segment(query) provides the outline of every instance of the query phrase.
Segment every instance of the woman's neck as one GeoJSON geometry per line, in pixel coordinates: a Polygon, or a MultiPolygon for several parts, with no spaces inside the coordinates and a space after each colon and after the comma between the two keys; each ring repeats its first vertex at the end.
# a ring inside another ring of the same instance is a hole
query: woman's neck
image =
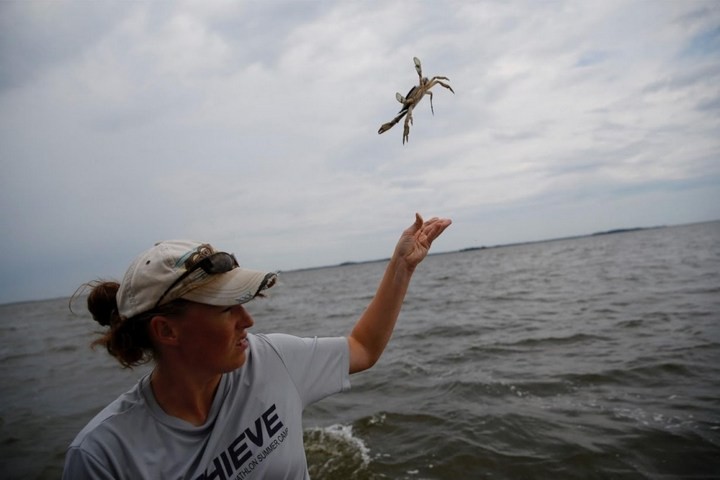
{"type": "Polygon", "coordinates": [[[194,375],[182,369],[174,369],[168,368],[158,363],[153,370],[150,380],[152,391],[158,404],[167,414],[181,419],[195,426],[201,426],[206,422],[221,379],[221,374],[205,375],[194,375]],[[182,376],[175,373],[182,371],[182,376]]]}

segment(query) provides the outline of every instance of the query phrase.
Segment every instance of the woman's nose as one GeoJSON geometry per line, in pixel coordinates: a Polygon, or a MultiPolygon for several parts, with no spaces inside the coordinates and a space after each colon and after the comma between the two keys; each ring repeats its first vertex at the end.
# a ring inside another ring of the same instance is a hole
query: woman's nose
{"type": "Polygon", "coordinates": [[[249,312],[245,309],[243,305],[238,305],[233,308],[234,312],[238,317],[238,321],[239,325],[243,328],[248,328],[254,325],[254,321],[252,317],[249,312]]]}

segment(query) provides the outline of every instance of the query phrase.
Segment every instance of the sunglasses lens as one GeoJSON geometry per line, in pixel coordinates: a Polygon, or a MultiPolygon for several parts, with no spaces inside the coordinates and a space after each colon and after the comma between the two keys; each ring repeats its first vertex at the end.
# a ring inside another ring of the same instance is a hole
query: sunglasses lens
{"type": "Polygon", "coordinates": [[[224,273],[228,272],[237,266],[238,264],[233,255],[224,252],[220,252],[208,258],[209,266],[205,269],[207,273],[214,274],[224,273]]]}

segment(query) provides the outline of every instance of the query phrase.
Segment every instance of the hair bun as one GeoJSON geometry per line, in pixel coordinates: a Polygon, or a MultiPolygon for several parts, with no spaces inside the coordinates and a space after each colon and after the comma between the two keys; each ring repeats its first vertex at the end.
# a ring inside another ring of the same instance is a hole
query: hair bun
{"type": "Polygon", "coordinates": [[[118,318],[118,308],[116,298],[117,292],[120,286],[117,282],[110,281],[108,282],[98,282],[92,285],[92,289],[87,299],[87,307],[94,320],[103,326],[110,326],[114,320],[118,318]]]}

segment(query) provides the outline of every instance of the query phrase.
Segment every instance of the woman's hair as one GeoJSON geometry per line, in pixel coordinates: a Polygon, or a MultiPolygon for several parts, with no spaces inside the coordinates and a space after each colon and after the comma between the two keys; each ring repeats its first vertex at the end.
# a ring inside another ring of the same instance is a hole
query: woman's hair
{"type": "Polygon", "coordinates": [[[158,353],[151,339],[149,327],[150,320],[157,315],[176,315],[184,312],[188,301],[179,299],[167,304],[129,318],[122,317],[118,312],[116,297],[120,284],[113,281],[96,281],[82,285],[78,291],[79,293],[90,287],[90,292],[87,298],[87,307],[94,320],[108,329],[101,333],[101,337],[93,341],[91,345],[94,349],[97,345],[104,346],[111,355],[115,357],[124,368],[131,368],[148,362],[157,358],[158,353]]]}

